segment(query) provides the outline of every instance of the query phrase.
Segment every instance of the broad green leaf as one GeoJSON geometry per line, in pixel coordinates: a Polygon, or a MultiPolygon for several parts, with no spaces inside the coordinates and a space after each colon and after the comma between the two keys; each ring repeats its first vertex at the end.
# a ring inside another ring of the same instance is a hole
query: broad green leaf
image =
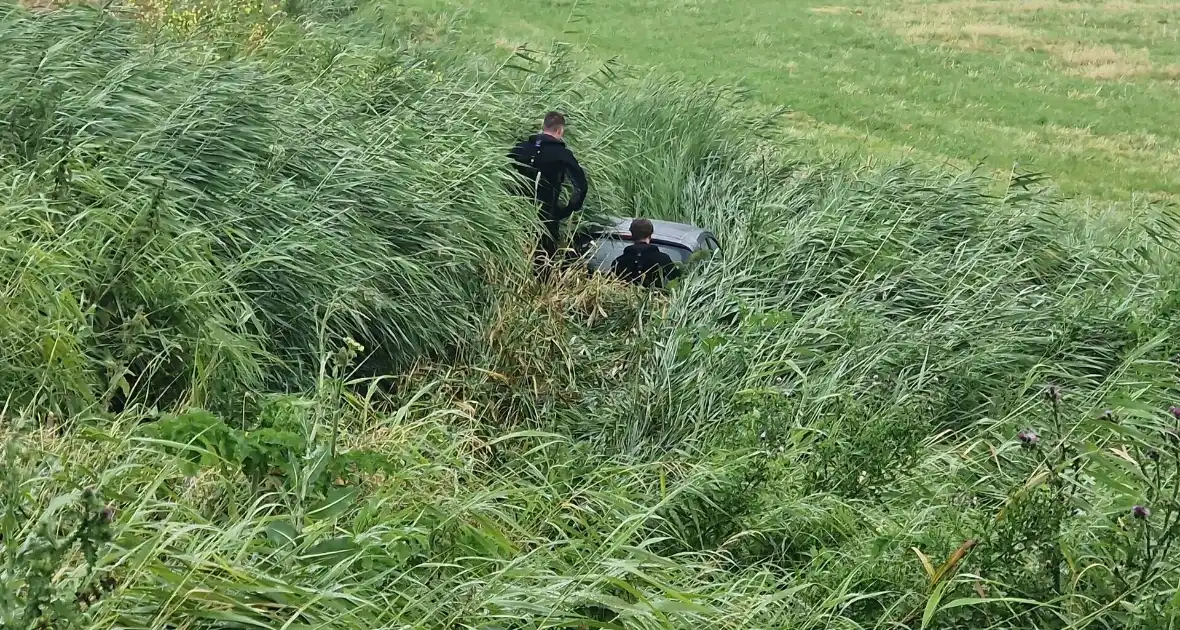
{"type": "Polygon", "coordinates": [[[1032,606],[1040,606],[1042,603],[1032,600],[1010,597],[984,598],[972,597],[974,598],[961,598],[953,600],[940,608],[940,610],[947,610],[960,607],[996,603],[1015,603],[1026,604],[1032,606]]]}
{"type": "Polygon", "coordinates": [[[343,487],[334,487],[329,490],[326,498],[313,506],[307,514],[308,518],[314,520],[328,520],[338,516],[354,505],[358,491],[357,487],[345,486],[343,487]]]}
{"type": "Polygon", "coordinates": [[[299,534],[295,527],[287,520],[274,520],[266,526],[266,535],[270,542],[277,548],[282,548],[294,545],[298,542],[299,534]]]}
{"type": "Polygon", "coordinates": [[[337,537],[322,541],[312,546],[300,555],[300,560],[307,564],[332,564],[341,560],[359,549],[358,545],[349,537],[337,537]]]}

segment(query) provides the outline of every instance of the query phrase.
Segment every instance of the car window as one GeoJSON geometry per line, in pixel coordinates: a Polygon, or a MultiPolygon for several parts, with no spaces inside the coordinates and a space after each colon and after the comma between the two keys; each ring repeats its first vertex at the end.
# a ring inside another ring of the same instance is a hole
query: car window
{"type": "MultiPolygon", "coordinates": [[[[653,243],[658,247],[661,252],[666,254],[671,258],[674,263],[686,263],[692,253],[688,248],[666,242],[659,242],[658,237],[653,239],[653,243]]],[[[630,245],[630,242],[625,243],[630,245]]]]}
{"type": "Polygon", "coordinates": [[[591,259],[593,266],[608,272],[614,260],[620,255],[629,243],[621,240],[607,238],[598,240],[594,242],[594,247],[591,259]]]}
{"type": "MultiPolygon", "coordinates": [[[[624,239],[608,237],[596,240],[587,249],[592,247],[591,260],[594,266],[608,270],[618,256],[622,254],[624,249],[633,243],[624,239]]],[[[665,244],[657,244],[661,252],[667,254],[674,263],[682,264],[688,261],[691,252],[686,248],[665,244]]]]}
{"type": "Polygon", "coordinates": [[[689,259],[690,253],[687,249],[676,246],[671,246],[663,244],[658,244],[660,251],[668,255],[674,263],[685,263],[689,259]]]}

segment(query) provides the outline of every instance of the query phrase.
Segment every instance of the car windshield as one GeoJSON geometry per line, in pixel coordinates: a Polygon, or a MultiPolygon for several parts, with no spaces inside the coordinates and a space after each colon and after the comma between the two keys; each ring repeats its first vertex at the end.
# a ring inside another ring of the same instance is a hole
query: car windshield
{"type": "MultiPolygon", "coordinates": [[[[685,248],[665,243],[657,243],[652,243],[657,246],[660,252],[667,254],[675,263],[686,263],[691,253],[685,248]]],[[[617,254],[621,254],[626,247],[634,243],[630,241],[616,238],[611,238],[602,244],[605,248],[609,246],[613,250],[617,250],[617,254]]]]}
{"type": "MultiPolygon", "coordinates": [[[[591,256],[595,267],[609,269],[617,257],[622,254],[624,249],[633,243],[618,237],[610,236],[609,237],[597,239],[592,248],[591,256]]],[[[660,243],[656,243],[660,251],[668,255],[674,263],[681,264],[688,262],[690,253],[686,248],[660,243]]],[[[589,249],[592,247],[587,244],[589,249]]]]}
{"type": "Polygon", "coordinates": [[[674,263],[684,263],[688,261],[690,254],[687,250],[681,247],[664,244],[657,244],[660,251],[667,254],[672,259],[674,263]]]}

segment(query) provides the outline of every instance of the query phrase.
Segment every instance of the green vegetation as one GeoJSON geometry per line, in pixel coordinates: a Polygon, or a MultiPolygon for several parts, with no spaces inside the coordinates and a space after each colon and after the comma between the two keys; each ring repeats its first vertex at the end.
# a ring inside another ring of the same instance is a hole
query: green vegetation
{"type": "Polygon", "coordinates": [[[1014,171],[997,193],[988,177],[799,160],[773,143],[771,124],[729,91],[675,80],[583,73],[561,53],[470,55],[421,17],[381,3],[353,6],[326,2],[286,3],[287,15],[236,18],[230,2],[203,5],[184,18],[132,20],[82,6],[36,14],[11,4],[0,8],[0,272],[0,378],[4,394],[0,475],[0,628],[483,628],[1169,628],[1177,623],[1180,516],[1180,259],[1176,215],[1104,222],[1061,210],[1035,174],[1014,171]],[[528,268],[534,213],[504,194],[504,147],[553,105],[578,113],[571,140],[593,176],[592,212],[608,211],[696,221],[717,231],[725,247],[664,296],[575,275],[538,286],[528,268]]]}
{"type": "Polygon", "coordinates": [[[680,73],[695,79],[739,83],[751,91],[759,108],[793,110],[781,130],[785,139],[802,139],[802,146],[840,155],[867,150],[887,163],[903,158],[968,167],[980,163],[1005,177],[1015,164],[1049,174],[1065,195],[1128,207],[1150,200],[1173,199],[1179,193],[1180,107],[1174,95],[1180,76],[1180,19],[1174,3],[1158,0],[1128,2],[1060,1],[879,0],[859,5],[817,0],[651,0],[635,1],[579,0],[533,3],[492,0],[405,0],[427,14],[444,11],[457,17],[470,41],[483,46],[545,46],[554,41],[568,42],[592,60],[618,58],[628,65],[680,73]]]}

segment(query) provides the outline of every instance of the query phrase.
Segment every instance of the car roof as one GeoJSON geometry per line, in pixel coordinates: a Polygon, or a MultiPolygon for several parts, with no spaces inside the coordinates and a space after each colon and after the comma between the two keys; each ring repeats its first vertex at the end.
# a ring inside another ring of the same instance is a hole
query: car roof
{"type": "MultiPolygon", "coordinates": [[[[650,219],[653,226],[653,240],[681,244],[690,248],[695,248],[704,234],[712,235],[709,231],[690,224],[654,219],[650,219]]],[[[632,218],[611,217],[606,221],[605,230],[615,234],[629,234],[632,218]]]]}

